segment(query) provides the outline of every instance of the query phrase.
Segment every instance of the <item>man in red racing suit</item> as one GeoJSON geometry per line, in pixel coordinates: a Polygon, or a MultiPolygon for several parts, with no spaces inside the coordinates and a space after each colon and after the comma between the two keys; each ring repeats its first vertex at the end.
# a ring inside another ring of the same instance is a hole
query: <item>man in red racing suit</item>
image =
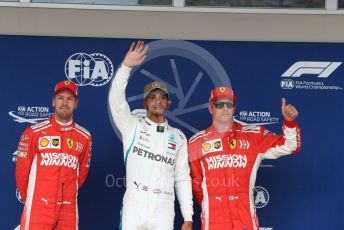
{"type": "Polygon", "coordinates": [[[263,159],[275,159],[282,156],[294,153],[300,149],[301,141],[300,130],[296,122],[294,121],[298,114],[297,110],[294,106],[287,104],[284,98],[282,100],[282,113],[285,120],[282,127],[283,135],[277,135],[269,131],[262,126],[244,126],[233,121],[233,116],[235,109],[236,98],[230,88],[226,87],[219,87],[212,90],[209,102],[209,110],[212,115],[213,123],[210,127],[194,135],[189,141],[189,159],[191,168],[192,184],[195,200],[202,206],[202,213],[201,217],[203,230],[258,230],[259,226],[253,200],[253,189],[255,184],[256,176],[260,163],[263,159]]]}
{"type": "Polygon", "coordinates": [[[16,173],[16,183],[21,197],[25,204],[21,219],[20,230],[43,230],[60,229],[67,230],[71,230],[78,229],[77,191],[82,185],[86,179],[89,169],[91,154],[91,147],[92,139],[90,133],[85,129],[75,123],[72,118],[73,112],[77,104],[77,86],[73,83],[69,81],[63,81],[56,84],[55,93],[53,99],[53,105],[55,108],[55,115],[49,119],[40,123],[31,126],[26,129],[20,138],[17,152],[16,173]]]}

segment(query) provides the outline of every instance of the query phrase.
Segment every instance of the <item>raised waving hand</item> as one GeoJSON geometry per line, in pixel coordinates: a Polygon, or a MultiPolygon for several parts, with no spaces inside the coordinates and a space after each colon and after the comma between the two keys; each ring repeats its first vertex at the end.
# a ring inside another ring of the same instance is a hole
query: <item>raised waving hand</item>
{"type": "Polygon", "coordinates": [[[130,68],[132,68],[141,64],[142,64],[145,59],[147,55],[148,50],[148,46],[145,46],[143,41],[138,41],[137,43],[133,42],[130,47],[126,54],[124,59],[123,62],[124,65],[130,68]]]}

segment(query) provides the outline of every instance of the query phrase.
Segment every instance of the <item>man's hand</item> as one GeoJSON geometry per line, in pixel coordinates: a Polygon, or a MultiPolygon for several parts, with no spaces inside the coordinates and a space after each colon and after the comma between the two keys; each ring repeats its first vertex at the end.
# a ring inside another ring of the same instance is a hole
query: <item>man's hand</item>
{"type": "Polygon", "coordinates": [[[124,59],[123,62],[124,65],[130,68],[132,68],[143,63],[144,59],[145,60],[148,49],[148,46],[144,46],[144,42],[142,41],[138,41],[135,46],[135,42],[132,43],[127,53],[126,54],[124,59]]]}
{"type": "Polygon", "coordinates": [[[282,101],[282,105],[281,110],[282,108],[282,114],[285,120],[290,121],[291,121],[295,120],[298,115],[298,111],[297,110],[293,105],[289,104],[286,103],[286,100],[283,96],[282,101]]]}
{"type": "Polygon", "coordinates": [[[185,221],[183,225],[182,226],[181,230],[192,230],[192,222],[190,221],[185,221]]]}

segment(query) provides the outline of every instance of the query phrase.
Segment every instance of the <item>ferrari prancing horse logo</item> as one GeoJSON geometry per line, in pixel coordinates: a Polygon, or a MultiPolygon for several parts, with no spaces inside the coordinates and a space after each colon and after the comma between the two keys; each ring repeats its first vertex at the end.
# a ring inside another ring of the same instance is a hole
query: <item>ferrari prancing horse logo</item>
{"type": "Polygon", "coordinates": [[[235,149],[236,145],[236,140],[234,139],[232,139],[230,144],[230,148],[233,149],[235,149]]]}
{"type": "Polygon", "coordinates": [[[69,149],[72,149],[74,142],[71,138],[68,138],[67,141],[67,145],[69,149]]]}

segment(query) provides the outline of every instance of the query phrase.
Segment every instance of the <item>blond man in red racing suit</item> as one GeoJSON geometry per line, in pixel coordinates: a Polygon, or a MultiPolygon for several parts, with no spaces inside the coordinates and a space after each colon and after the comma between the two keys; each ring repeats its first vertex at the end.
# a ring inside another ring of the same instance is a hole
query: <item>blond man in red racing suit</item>
{"type": "Polygon", "coordinates": [[[225,87],[216,87],[211,93],[208,107],[213,119],[212,125],[208,128],[194,135],[189,141],[189,161],[190,161],[193,192],[195,198],[202,208],[202,213],[201,217],[203,230],[258,230],[259,226],[253,200],[253,190],[256,178],[256,174],[261,161],[264,159],[274,159],[297,152],[300,148],[301,143],[300,130],[295,120],[298,114],[297,108],[287,103],[283,97],[282,102],[282,113],[284,118],[284,122],[282,127],[283,135],[277,135],[269,131],[262,126],[244,126],[233,121],[233,115],[235,111],[236,98],[231,88],[225,87]]]}
{"type": "Polygon", "coordinates": [[[55,91],[52,102],[55,109],[55,115],[47,120],[29,127],[24,131],[20,139],[17,152],[16,173],[16,183],[21,197],[25,204],[21,219],[20,230],[50,230],[54,229],[67,230],[73,230],[78,229],[78,215],[77,196],[78,190],[85,181],[88,173],[90,164],[92,139],[90,133],[85,129],[77,124],[73,120],[73,113],[78,103],[78,92],[77,87],[72,81],[62,81],[56,84],[55,91]]]}

